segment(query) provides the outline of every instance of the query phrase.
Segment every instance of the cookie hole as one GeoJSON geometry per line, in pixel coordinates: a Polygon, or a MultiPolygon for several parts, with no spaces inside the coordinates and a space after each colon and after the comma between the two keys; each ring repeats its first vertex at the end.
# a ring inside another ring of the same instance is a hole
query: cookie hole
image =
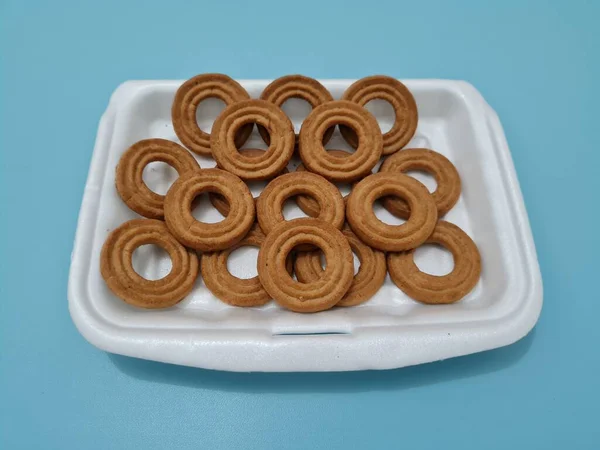
{"type": "Polygon", "coordinates": [[[390,213],[382,204],[380,200],[379,200],[374,203],[373,208],[376,217],[382,222],[389,225],[401,225],[407,221],[397,217],[390,213]]]}
{"type": "Polygon", "coordinates": [[[144,182],[148,188],[157,194],[164,196],[170,187],[178,177],[178,172],[171,166],[161,161],[154,161],[145,166],[142,173],[142,177],[144,182]]]}
{"type": "Polygon", "coordinates": [[[172,269],[172,262],[168,252],[159,246],[154,244],[146,244],[135,249],[132,255],[132,265],[135,272],[145,279],[153,281],[161,279],[168,275],[172,269]]]}
{"type": "Polygon", "coordinates": [[[303,99],[299,98],[289,98],[280,106],[283,111],[293,123],[295,133],[298,134],[300,130],[301,126],[303,122],[310,113],[312,109],[311,104],[307,101],[303,99]]]}
{"type": "Polygon", "coordinates": [[[361,263],[358,257],[354,251],[353,252],[353,257],[354,271],[354,275],[358,275],[357,274],[360,269],[361,263]]]}
{"type": "Polygon", "coordinates": [[[426,244],[417,248],[414,253],[414,262],[421,271],[431,275],[442,276],[450,274],[454,268],[454,261],[452,253],[443,246],[435,244],[426,244]]]}
{"type": "Polygon", "coordinates": [[[319,256],[321,267],[324,271],[325,270],[327,266],[327,262],[325,254],[320,249],[319,252],[319,256]]]}
{"type": "Polygon", "coordinates": [[[391,104],[387,101],[380,99],[373,99],[366,104],[365,108],[374,115],[378,122],[382,133],[386,133],[390,131],[396,119],[395,111],[391,104]]]}
{"type": "Polygon", "coordinates": [[[283,206],[283,210],[282,212],[285,220],[293,220],[293,219],[309,217],[308,215],[301,210],[298,206],[296,202],[296,196],[292,196],[286,200],[283,206]]]}
{"type": "MultiPolygon", "coordinates": [[[[353,254],[354,274],[355,275],[357,274],[360,268],[361,263],[358,257],[354,251],[351,253],[353,254]]],[[[325,254],[321,251],[319,251],[319,255],[322,269],[325,270],[327,265],[325,254]]]]}
{"type": "MultiPolygon", "coordinates": [[[[313,253],[318,252],[319,263],[321,270],[316,269],[312,269],[311,271],[321,277],[327,266],[327,261],[324,253],[319,247],[312,246],[312,249],[308,249],[304,248],[303,249],[301,245],[294,247],[294,250],[298,255],[308,251],[311,253],[310,262],[310,267],[312,267],[313,261],[313,253]]],[[[296,274],[294,272],[294,280],[298,281],[296,274]]]]}
{"type": "Polygon", "coordinates": [[[226,107],[226,103],[218,98],[208,98],[200,102],[196,110],[196,121],[200,129],[206,133],[210,133],[214,122],[216,118],[226,107]]]}
{"type": "Polygon", "coordinates": [[[414,170],[405,172],[405,174],[410,176],[416,179],[426,186],[430,193],[436,192],[437,186],[437,182],[434,176],[427,172],[414,170]]]}
{"type": "MultiPolygon", "coordinates": [[[[326,150],[342,150],[351,153],[353,153],[355,150],[345,139],[341,133],[339,126],[335,126],[333,133],[329,141],[323,145],[326,150]]],[[[353,129],[347,127],[347,130],[355,136],[354,140],[358,141],[356,134],[353,129]]]]}
{"type": "Polygon", "coordinates": [[[234,276],[241,279],[249,279],[258,276],[257,267],[257,261],[259,249],[253,246],[243,246],[233,251],[229,256],[227,262],[228,271],[234,276]]]}
{"type": "Polygon", "coordinates": [[[221,222],[225,218],[211,203],[209,198],[208,193],[203,193],[195,197],[195,198],[192,202],[191,213],[193,217],[197,220],[201,222],[208,223],[216,223],[221,222]]]}
{"type": "MultiPolygon", "coordinates": [[[[253,123],[252,131],[250,135],[246,141],[241,145],[236,144],[236,148],[239,150],[246,149],[253,149],[268,150],[268,144],[264,141],[259,133],[257,124],[253,123]]],[[[267,129],[263,127],[264,130],[268,133],[267,129]]]]}

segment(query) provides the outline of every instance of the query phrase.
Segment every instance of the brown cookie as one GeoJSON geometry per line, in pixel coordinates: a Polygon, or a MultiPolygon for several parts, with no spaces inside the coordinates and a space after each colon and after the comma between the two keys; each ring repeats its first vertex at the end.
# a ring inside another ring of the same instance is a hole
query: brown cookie
{"type": "Polygon", "coordinates": [[[355,103],[347,101],[333,101],[321,105],[315,108],[303,122],[300,134],[299,154],[306,169],[333,181],[354,181],[370,173],[382,155],[383,143],[382,135],[378,124],[374,116],[363,107],[355,103]],[[336,125],[346,125],[353,129],[359,137],[359,144],[354,153],[342,157],[332,154],[325,149],[323,143],[323,137],[326,131],[336,125]]]}
{"type": "MultiPolygon", "coordinates": [[[[312,197],[304,195],[297,195],[296,198],[296,202],[301,210],[306,214],[311,217],[318,217],[320,211],[319,204],[312,197]]],[[[326,150],[333,155],[341,157],[349,156],[351,153],[341,150],[330,149],[326,150]]],[[[302,163],[297,167],[296,171],[307,171],[302,163]]],[[[347,200],[347,195],[343,197],[344,202],[348,201],[347,200]]]]}
{"type": "MultiPolygon", "coordinates": [[[[223,196],[215,193],[209,193],[209,199],[212,205],[225,217],[229,214],[229,205],[223,196]]],[[[243,155],[251,158],[254,157],[260,156],[266,151],[259,149],[243,149],[238,151],[243,155]]],[[[288,173],[288,170],[286,166],[280,174],[288,173]]]]}
{"type": "MultiPolygon", "coordinates": [[[[414,135],[418,124],[418,112],[416,103],[412,94],[405,85],[396,79],[386,76],[377,75],[363,78],[353,83],[345,92],[342,99],[364,106],[370,101],[376,99],[385,100],[391,104],[395,113],[395,122],[391,129],[383,135],[383,155],[388,155],[394,153],[407,145],[414,135]]],[[[351,146],[356,147],[360,142],[354,130],[350,129],[346,126],[340,126],[340,130],[345,139],[351,146]]]]}
{"type": "Polygon", "coordinates": [[[214,123],[210,141],[213,156],[219,166],[245,180],[265,180],[274,177],[286,167],[291,158],[294,151],[294,130],[291,122],[282,110],[273,104],[263,100],[252,99],[230,105],[219,115],[214,123]],[[239,152],[235,143],[235,136],[242,127],[248,124],[252,125],[256,123],[267,128],[271,136],[269,148],[260,155],[252,157],[247,156],[239,152]]]}
{"type": "Polygon", "coordinates": [[[419,246],[431,235],[437,221],[437,209],[433,198],[425,186],[415,179],[407,175],[388,172],[379,172],[365,178],[355,185],[348,199],[346,210],[346,217],[354,233],[363,241],[372,247],[385,251],[404,251],[419,246]],[[373,210],[373,204],[378,199],[389,195],[401,197],[406,200],[410,207],[411,213],[406,223],[399,225],[389,225],[379,220],[373,210]]]}
{"type": "Polygon", "coordinates": [[[226,249],[240,241],[249,231],[255,221],[255,208],[254,201],[248,187],[243,181],[234,175],[220,169],[202,169],[194,172],[189,172],[179,178],[171,187],[167,193],[164,204],[166,224],[171,232],[182,244],[200,251],[214,251],[226,249]],[[206,223],[196,220],[191,213],[192,203],[196,197],[205,192],[215,192],[225,197],[230,207],[229,215],[222,221],[217,223],[206,223]]]}
{"type": "MultiPolygon", "coordinates": [[[[342,299],[338,302],[336,306],[354,306],[369,300],[383,285],[387,272],[385,254],[366,245],[346,226],[341,231],[347,239],[353,251],[357,256],[361,264],[358,272],[355,276],[349,289],[342,299]]],[[[320,251],[297,253],[294,266],[297,279],[303,283],[309,283],[317,280],[323,275],[324,271],[321,265],[320,251]]]]}
{"type": "MultiPolygon", "coordinates": [[[[280,107],[289,99],[294,98],[305,100],[314,108],[324,103],[334,100],[329,91],[319,82],[312,78],[301,75],[287,75],[279,78],[271,82],[263,91],[260,98],[270,102],[280,107]]],[[[259,125],[258,130],[265,143],[269,144],[270,140],[269,134],[265,128],[259,125]]],[[[332,128],[325,133],[324,140],[324,144],[328,141],[333,133],[334,128],[332,128]]],[[[296,146],[300,136],[296,135],[296,146]]]]}
{"type": "Polygon", "coordinates": [[[284,307],[297,312],[315,312],[329,309],[341,300],[353,282],[353,260],[351,247],[341,231],[326,222],[310,218],[302,218],[280,223],[274,228],[272,233],[268,234],[259,252],[257,268],[260,280],[264,288],[277,303],[284,307]],[[285,270],[286,260],[291,251],[299,245],[314,245],[324,252],[327,262],[327,266],[323,274],[318,280],[308,283],[302,283],[294,280],[285,270]]]}
{"type": "MultiPolygon", "coordinates": [[[[271,298],[263,288],[258,276],[248,279],[240,279],[231,274],[227,267],[227,260],[232,252],[243,246],[252,246],[260,248],[265,237],[259,226],[255,224],[247,235],[240,242],[225,250],[207,253],[203,253],[201,259],[201,269],[203,280],[209,290],[219,299],[233,306],[247,307],[265,305],[271,298]]],[[[290,254],[287,261],[286,268],[289,274],[293,273],[293,260],[290,254]]]]}
{"type": "Polygon", "coordinates": [[[267,236],[277,224],[285,220],[282,213],[284,204],[287,199],[297,195],[305,195],[310,196],[316,200],[320,207],[320,212],[317,218],[332,225],[337,229],[341,229],[344,223],[344,202],[338,189],[324,178],[316,174],[308,172],[294,172],[277,177],[267,185],[257,200],[257,217],[262,230],[267,236]]]}
{"type": "MultiPolygon", "coordinates": [[[[379,172],[388,172],[403,173],[413,170],[423,171],[432,175],[437,183],[437,188],[432,194],[438,210],[438,217],[442,217],[455,205],[459,198],[461,190],[461,182],[460,177],[454,165],[444,156],[432,150],[421,148],[413,148],[398,152],[385,159],[379,172]]],[[[395,216],[405,219],[410,216],[410,210],[406,202],[400,198],[392,197],[387,197],[383,199],[383,206],[395,216]]]]}
{"type": "Polygon", "coordinates": [[[163,221],[149,219],[136,219],[126,222],[110,233],[103,246],[101,253],[100,268],[102,276],[112,292],[127,303],[138,307],[154,309],[170,307],[182,300],[193,288],[198,272],[198,259],[195,252],[184,247],[171,234],[163,221]],[[158,280],[148,280],[140,276],[134,269],[132,263],[133,252],[139,247],[148,244],[156,244],[168,252],[172,262],[172,268],[169,274],[158,280]]]}
{"type": "Polygon", "coordinates": [[[459,300],[469,293],[476,285],[481,273],[481,258],[477,247],[471,238],[459,227],[449,222],[439,220],[432,234],[424,243],[441,244],[452,253],[454,260],[454,269],[448,275],[440,276],[431,275],[420,271],[414,262],[414,250],[398,253],[389,253],[387,257],[388,268],[392,281],[404,292],[412,298],[423,303],[432,304],[444,304],[453,303],[459,300]]]}
{"type": "MultiPolygon", "coordinates": [[[[199,128],[196,118],[196,113],[199,103],[209,98],[218,98],[228,105],[251,98],[245,89],[237,82],[225,74],[212,74],[197,75],[183,83],[176,92],[172,106],[171,114],[174,131],[184,146],[199,155],[211,156],[210,137],[211,133],[206,133],[199,128]]],[[[242,146],[252,132],[252,123],[239,130],[235,137],[237,145],[242,146]]]]}
{"type": "Polygon", "coordinates": [[[164,215],[163,208],[164,196],[151,191],[143,180],[143,171],[147,164],[157,161],[163,162],[174,168],[180,175],[187,172],[200,169],[199,165],[192,155],[184,148],[176,143],[168,140],[155,138],[138,141],[126,150],[120,158],[116,171],[116,188],[122,199],[130,209],[143,216],[155,219],[163,219],[164,215]]]}

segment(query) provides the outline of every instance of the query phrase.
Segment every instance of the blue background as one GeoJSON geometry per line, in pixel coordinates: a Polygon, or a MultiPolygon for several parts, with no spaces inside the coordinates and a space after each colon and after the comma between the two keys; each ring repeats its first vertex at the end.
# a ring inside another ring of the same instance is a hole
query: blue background
{"type": "Polygon", "coordinates": [[[0,448],[80,449],[135,448],[401,448],[414,449],[599,448],[600,295],[598,291],[600,144],[598,137],[600,64],[598,60],[600,3],[575,1],[448,2],[440,1],[380,2],[304,1],[295,3],[258,1],[237,5],[223,1],[73,1],[23,2],[0,0],[0,276],[0,448]],[[125,79],[184,79],[207,70],[224,72],[234,77],[269,78],[297,72],[317,77],[359,77],[380,72],[404,78],[452,78],[470,80],[499,113],[511,148],[531,222],[544,281],[545,305],[535,332],[513,346],[485,353],[401,370],[329,374],[233,374],[178,367],[108,355],[92,347],[78,334],[67,312],[67,277],[74,233],[98,121],[114,88],[125,79]]]}

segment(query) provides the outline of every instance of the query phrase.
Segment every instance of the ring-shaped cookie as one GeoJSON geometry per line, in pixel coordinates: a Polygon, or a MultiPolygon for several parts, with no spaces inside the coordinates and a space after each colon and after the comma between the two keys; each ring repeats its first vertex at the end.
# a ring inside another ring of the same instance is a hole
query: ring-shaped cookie
{"type": "MultiPolygon", "coordinates": [[[[217,210],[221,214],[225,217],[229,214],[229,205],[224,197],[218,194],[214,193],[209,193],[209,199],[211,203],[217,210]]],[[[243,155],[251,158],[260,156],[266,151],[261,149],[242,149],[238,151],[243,155]]],[[[282,174],[288,173],[288,170],[286,166],[281,173],[282,174]]]]}
{"type": "MultiPolygon", "coordinates": [[[[246,90],[236,81],[226,75],[212,73],[198,75],[186,81],[177,89],[172,106],[171,114],[174,131],[183,145],[195,153],[207,156],[211,156],[210,138],[211,134],[201,130],[197,123],[196,112],[200,102],[209,98],[217,98],[221,100],[227,105],[231,105],[237,102],[248,100],[250,97],[246,90]]],[[[253,130],[251,124],[239,130],[236,136],[236,143],[240,146],[247,140],[253,130]]]]}
{"type": "Polygon", "coordinates": [[[239,242],[249,231],[255,221],[255,204],[249,189],[243,181],[231,173],[218,169],[201,169],[194,172],[190,172],[178,178],[166,194],[164,206],[166,223],[170,231],[182,244],[200,251],[213,251],[222,250],[239,242]],[[213,192],[223,195],[226,199],[230,207],[229,215],[219,223],[206,223],[196,220],[191,213],[192,203],[196,197],[205,192],[213,192]]]}
{"type": "MultiPolygon", "coordinates": [[[[301,75],[288,75],[279,78],[271,82],[262,92],[260,98],[270,102],[280,107],[289,99],[294,98],[305,100],[313,109],[321,104],[334,100],[330,92],[319,82],[312,78],[301,75]]],[[[270,140],[269,134],[265,128],[259,125],[258,130],[265,143],[269,144],[270,140]]],[[[327,144],[334,131],[334,127],[326,131],[323,142],[327,144]]],[[[297,146],[299,137],[297,133],[294,140],[297,146]]]]}
{"type": "Polygon", "coordinates": [[[158,161],[166,163],[175,169],[181,175],[187,172],[200,169],[199,165],[195,159],[186,149],[174,142],[168,140],[155,138],[138,141],[126,150],[120,158],[116,171],[116,185],[118,193],[130,209],[143,216],[154,219],[163,219],[164,215],[163,207],[164,195],[160,195],[149,189],[143,180],[143,171],[147,164],[158,161]]]}
{"type": "MultiPolygon", "coordinates": [[[[349,289],[344,296],[336,305],[341,306],[354,306],[369,300],[383,285],[387,273],[385,254],[364,244],[346,225],[342,232],[348,240],[352,250],[360,260],[360,267],[349,289]]],[[[315,281],[322,276],[324,271],[321,265],[320,251],[297,253],[294,266],[296,277],[300,282],[307,283],[315,281]]]]}
{"type": "Polygon", "coordinates": [[[346,217],[354,233],[367,244],[382,251],[402,251],[414,248],[423,243],[432,233],[437,220],[437,209],[433,198],[425,186],[415,179],[407,175],[387,172],[379,172],[365,178],[355,185],[347,200],[346,217]],[[411,215],[405,223],[400,225],[389,225],[379,220],[373,211],[373,204],[377,199],[391,195],[401,197],[407,201],[411,211],[411,215]]]}
{"type": "MultiPolygon", "coordinates": [[[[247,279],[241,279],[228,272],[227,261],[231,253],[241,247],[248,246],[261,247],[265,237],[259,226],[256,224],[240,242],[229,248],[221,251],[203,253],[201,257],[201,271],[203,280],[208,289],[218,298],[228,304],[241,307],[260,306],[265,304],[272,299],[262,286],[258,276],[247,279]]],[[[293,273],[293,262],[291,257],[287,259],[286,269],[289,274],[293,273]]]]}
{"type": "MultiPolygon", "coordinates": [[[[302,195],[298,195],[296,198],[296,202],[300,209],[306,214],[311,217],[318,217],[320,210],[319,203],[310,196],[302,195]]],[[[350,155],[351,153],[341,150],[332,149],[327,151],[335,156],[346,157],[350,155]]],[[[297,166],[296,171],[306,171],[306,169],[302,163],[297,166]]],[[[348,195],[344,195],[343,199],[346,203],[348,195]]]]}
{"type": "Polygon", "coordinates": [[[198,272],[198,259],[196,254],[193,250],[187,249],[175,239],[162,221],[150,219],[135,219],[126,222],[111,232],[102,247],[100,265],[101,274],[109,288],[115,295],[127,303],[138,307],[154,309],[170,307],[182,300],[193,288],[198,272]],[[155,244],[167,251],[172,262],[172,270],[164,277],[157,280],[148,280],[139,275],[134,269],[132,263],[133,252],[139,247],[148,244],[155,244]]]}
{"type": "Polygon", "coordinates": [[[336,229],[341,229],[345,220],[344,201],[337,187],[319,175],[308,172],[293,172],[277,177],[269,183],[258,198],[256,204],[257,216],[261,229],[266,235],[270,234],[274,227],[285,220],[283,213],[283,206],[286,200],[294,196],[303,194],[312,197],[319,203],[320,211],[316,218],[333,225],[336,229]]]}
{"type": "Polygon", "coordinates": [[[347,101],[333,101],[321,105],[312,110],[302,125],[300,133],[299,150],[300,156],[305,167],[310,171],[318,174],[332,181],[343,181],[352,182],[370,173],[382,155],[383,143],[382,135],[378,124],[374,116],[363,107],[355,103],[347,101]],[[323,137],[326,131],[336,125],[346,125],[353,129],[358,136],[359,144],[354,153],[342,157],[333,155],[324,148],[323,137]]]}
{"type": "Polygon", "coordinates": [[[432,234],[425,242],[442,245],[452,253],[454,260],[454,269],[449,274],[442,276],[437,276],[425,273],[419,270],[414,261],[414,249],[406,252],[394,253],[388,253],[387,262],[391,280],[404,292],[412,298],[423,303],[432,304],[444,304],[453,303],[461,299],[473,289],[480,277],[481,271],[481,260],[479,250],[471,238],[459,227],[449,222],[439,220],[432,234]]]}
{"type": "MultiPolygon", "coordinates": [[[[377,75],[363,78],[353,83],[344,93],[342,99],[364,106],[370,101],[376,99],[385,100],[391,104],[395,113],[395,120],[391,129],[383,135],[383,155],[388,155],[394,153],[407,145],[414,135],[418,124],[418,112],[415,100],[409,89],[397,79],[386,76],[377,75]]],[[[356,147],[358,143],[356,134],[344,126],[340,126],[340,130],[344,138],[351,146],[356,147]]]]}
{"type": "Polygon", "coordinates": [[[313,218],[303,218],[281,223],[273,229],[272,233],[268,234],[259,251],[257,268],[260,280],[264,288],[279,305],[297,312],[314,312],[329,309],[341,300],[351,285],[354,276],[352,251],[350,245],[342,232],[328,223],[313,218]],[[296,282],[286,271],[285,266],[288,255],[296,247],[301,245],[317,246],[324,253],[328,264],[323,274],[318,280],[308,283],[296,282]]]}
{"type": "MultiPolygon", "coordinates": [[[[437,183],[437,188],[432,194],[438,210],[438,217],[442,217],[455,205],[459,198],[461,190],[461,182],[460,177],[454,165],[444,156],[432,150],[421,148],[405,149],[386,158],[379,171],[386,172],[404,173],[413,170],[423,171],[432,175],[437,183]]],[[[388,197],[383,199],[383,205],[389,212],[398,217],[405,219],[410,216],[410,210],[406,202],[398,197],[388,197]]]]}
{"type": "Polygon", "coordinates": [[[286,167],[294,152],[294,131],[292,123],[282,110],[270,102],[255,99],[240,102],[230,105],[219,115],[214,123],[210,139],[212,154],[219,167],[240,177],[245,180],[264,180],[274,177],[286,167]],[[235,138],[239,130],[246,125],[256,123],[266,128],[271,136],[269,148],[260,155],[251,157],[245,155],[239,152],[235,142],[235,138]]]}

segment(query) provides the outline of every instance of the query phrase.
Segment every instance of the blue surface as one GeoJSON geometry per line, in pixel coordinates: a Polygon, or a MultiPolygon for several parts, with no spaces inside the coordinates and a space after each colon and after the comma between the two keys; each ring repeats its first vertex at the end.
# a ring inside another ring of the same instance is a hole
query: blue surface
{"type": "Polygon", "coordinates": [[[478,1],[361,2],[355,5],[335,1],[297,2],[299,6],[257,1],[235,7],[228,2],[143,1],[82,1],[22,2],[2,0],[0,4],[0,297],[0,448],[62,449],[153,448],[318,448],[495,449],[520,448],[598,448],[600,441],[598,422],[600,351],[599,237],[600,147],[598,136],[600,62],[598,58],[600,2],[503,1],[489,7],[478,1]],[[530,218],[544,280],[545,302],[536,331],[515,345],[487,353],[402,370],[335,374],[231,374],[177,367],[107,355],[91,346],[79,335],[68,316],[66,292],[69,260],[77,217],[98,121],[114,88],[125,79],[183,79],[205,71],[221,71],[236,77],[267,78],[298,72],[318,77],[359,77],[377,72],[408,78],[429,77],[467,79],[479,89],[501,117],[513,155],[530,218]]]}

